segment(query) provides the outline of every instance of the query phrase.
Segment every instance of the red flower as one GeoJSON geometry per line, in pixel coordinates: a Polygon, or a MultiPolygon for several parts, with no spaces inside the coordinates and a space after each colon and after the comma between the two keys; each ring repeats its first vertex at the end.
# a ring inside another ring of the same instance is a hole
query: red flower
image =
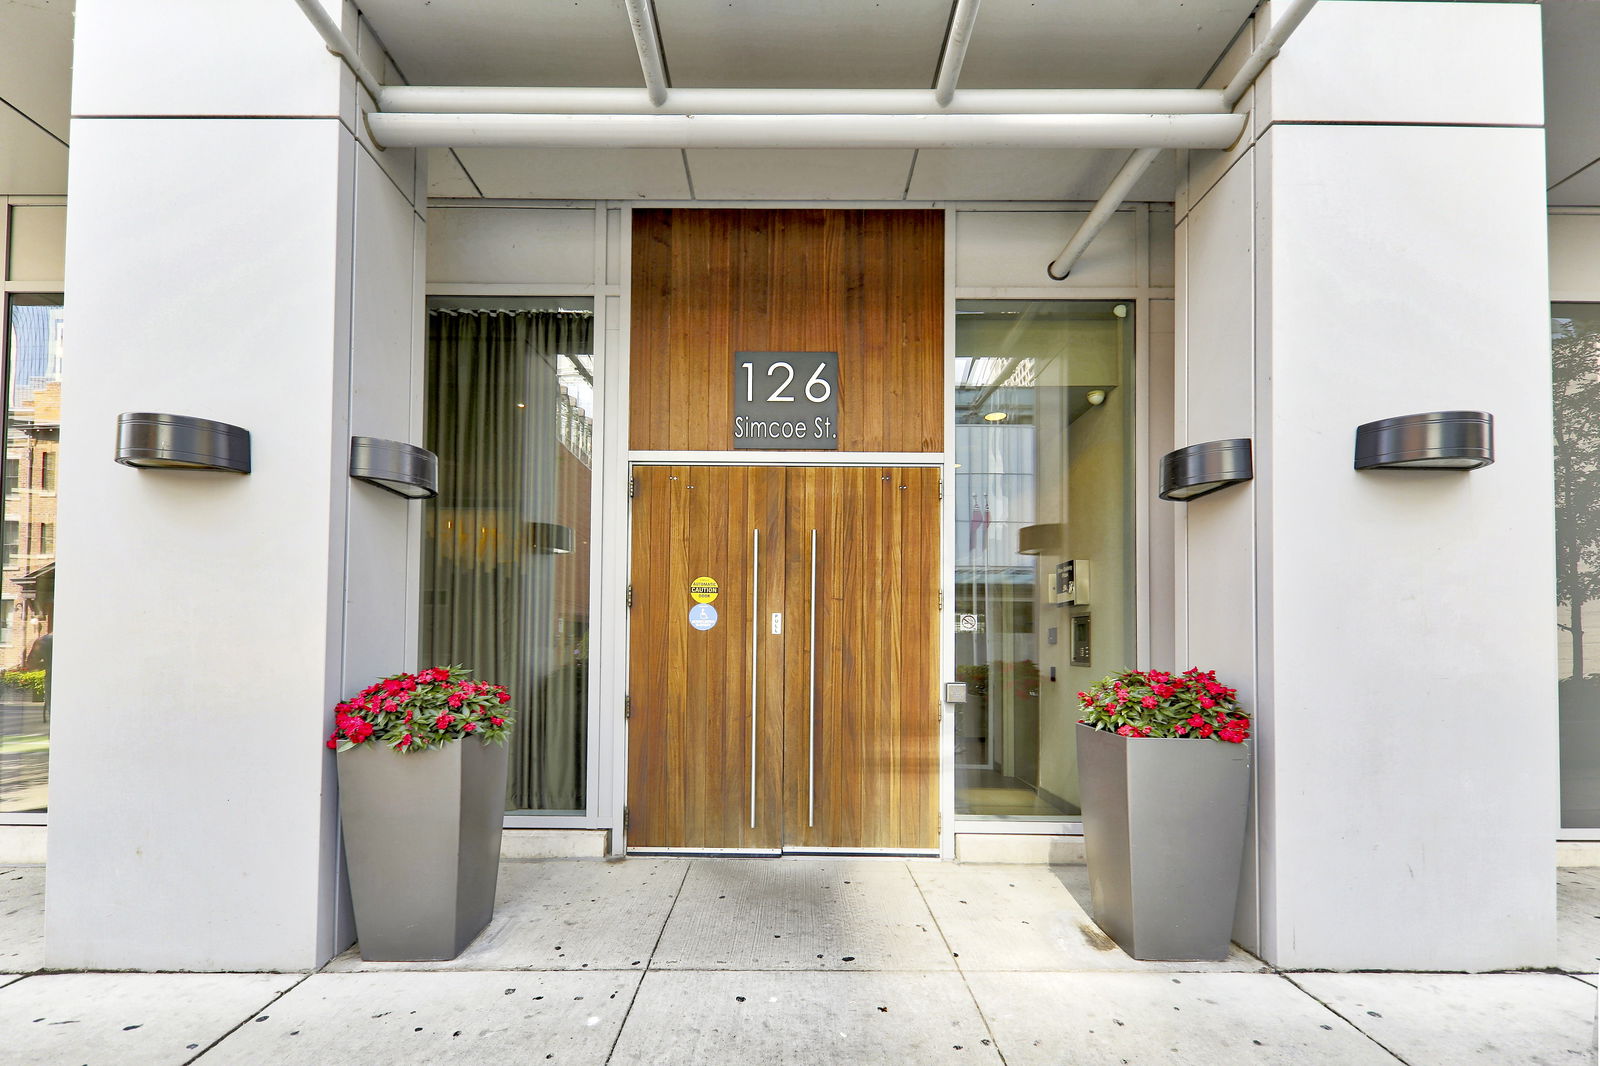
{"type": "Polygon", "coordinates": [[[1120,735],[1130,737],[1134,735],[1134,730],[1130,725],[1124,724],[1115,731],[1120,735]]]}
{"type": "Polygon", "coordinates": [[[458,693],[449,696],[447,702],[450,708],[455,709],[459,708],[464,701],[464,697],[458,693]]]}
{"type": "Polygon", "coordinates": [[[1153,696],[1145,696],[1140,701],[1141,705],[1147,709],[1153,709],[1157,706],[1158,700],[1153,696]]]}
{"type": "Polygon", "coordinates": [[[504,724],[505,719],[500,717],[490,716],[489,721],[492,726],[500,726],[504,724]]]}
{"type": "Polygon", "coordinates": [[[329,749],[337,749],[337,742],[335,738],[330,737],[326,744],[329,749]]]}
{"type": "Polygon", "coordinates": [[[475,723],[467,722],[463,727],[463,732],[470,733],[475,732],[477,727],[475,723]]]}
{"type": "Polygon", "coordinates": [[[1201,737],[1208,738],[1214,733],[1214,727],[1209,723],[1205,723],[1200,726],[1198,731],[1201,737]]]}
{"type": "Polygon", "coordinates": [[[1198,701],[1200,706],[1208,709],[1216,706],[1216,701],[1203,695],[1198,701]]]}
{"type": "Polygon", "coordinates": [[[404,735],[398,745],[399,748],[404,749],[410,747],[414,738],[410,733],[404,735]]]}
{"type": "Polygon", "coordinates": [[[447,729],[452,722],[455,721],[455,717],[448,714],[440,714],[435,721],[435,728],[439,730],[447,729]]]}
{"type": "Polygon", "coordinates": [[[503,689],[499,689],[496,695],[498,702],[503,705],[509,702],[511,697],[507,691],[503,689]]]}

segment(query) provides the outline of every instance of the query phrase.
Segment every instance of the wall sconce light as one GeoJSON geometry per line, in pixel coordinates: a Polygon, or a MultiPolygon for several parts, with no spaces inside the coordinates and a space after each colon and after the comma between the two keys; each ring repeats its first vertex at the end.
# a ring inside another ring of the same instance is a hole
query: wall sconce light
{"type": "Polygon", "coordinates": [[[1159,497],[1164,500],[1186,502],[1253,478],[1253,460],[1251,440],[1247,438],[1236,438],[1196,444],[1168,453],[1162,458],[1159,497]]]}
{"type": "Polygon", "coordinates": [[[152,469],[208,470],[247,474],[251,471],[250,431],[234,425],[188,416],[146,412],[128,412],[118,415],[115,461],[124,465],[152,469]]]}
{"type": "Polygon", "coordinates": [[[1058,523],[1050,523],[1022,526],[1018,531],[1018,553],[1025,555],[1038,555],[1042,553],[1058,554],[1062,539],[1063,527],[1058,523]]]}
{"type": "Polygon", "coordinates": [[[373,437],[355,436],[351,439],[350,476],[408,499],[426,499],[436,496],[438,491],[437,456],[426,449],[406,443],[373,437]]]}
{"type": "Polygon", "coordinates": [[[1360,425],[1356,430],[1354,469],[1447,469],[1468,470],[1490,465],[1494,460],[1493,415],[1478,411],[1440,411],[1392,417],[1360,425]]]}
{"type": "Polygon", "coordinates": [[[535,522],[532,526],[533,551],[551,554],[567,554],[572,552],[574,543],[573,530],[569,527],[553,523],[535,522]]]}

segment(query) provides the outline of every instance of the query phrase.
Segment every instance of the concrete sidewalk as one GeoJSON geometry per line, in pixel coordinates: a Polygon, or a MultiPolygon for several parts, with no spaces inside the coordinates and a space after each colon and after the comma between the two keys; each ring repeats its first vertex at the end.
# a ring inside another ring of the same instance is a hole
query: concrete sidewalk
{"type": "Polygon", "coordinates": [[[1279,973],[1242,951],[1217,964],[1159,964],[1133,961],[1092,926],[1084,867],[991,866],[865,860],[632,859],[504,863],[496,919],[464,956],[450,963],[373,964],[347,952],[316,974],[35,973],[43,963],[43,867],[0,868],[0,1062],[8,1064],[230,1064],[437,1063],[934,1064],[1405,1064],[1420,1066],[1595,1063],[1600,934],[1600,869],[1559,871],[1561,970],[1553,973],[1461,974],[1279,973]]]}

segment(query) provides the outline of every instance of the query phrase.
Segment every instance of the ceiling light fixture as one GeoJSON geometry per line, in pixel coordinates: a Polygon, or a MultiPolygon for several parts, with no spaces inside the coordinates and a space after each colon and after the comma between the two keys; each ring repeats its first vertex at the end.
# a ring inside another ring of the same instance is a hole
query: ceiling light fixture
{"type": "Polygon", "coordinates": [[[991,422],[1000,422],[1005,420],[1008,416],[1006,412],[997,411],[988,413],[983,416],[984,420],[991,422]]]}

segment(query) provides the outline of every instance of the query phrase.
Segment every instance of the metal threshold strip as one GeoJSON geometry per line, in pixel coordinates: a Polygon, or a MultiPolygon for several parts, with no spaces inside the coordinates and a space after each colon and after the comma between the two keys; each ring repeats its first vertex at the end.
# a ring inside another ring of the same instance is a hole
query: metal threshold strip
{"type": "Polygon", "coordinates": [[[898,848],[812,847],[776,848],[642,847],[630,847],[625,849],[628,856],[728,857],[774,858],[778,857],[875,858],[939,858],[940,852],[936,849],[898,848]]]}

